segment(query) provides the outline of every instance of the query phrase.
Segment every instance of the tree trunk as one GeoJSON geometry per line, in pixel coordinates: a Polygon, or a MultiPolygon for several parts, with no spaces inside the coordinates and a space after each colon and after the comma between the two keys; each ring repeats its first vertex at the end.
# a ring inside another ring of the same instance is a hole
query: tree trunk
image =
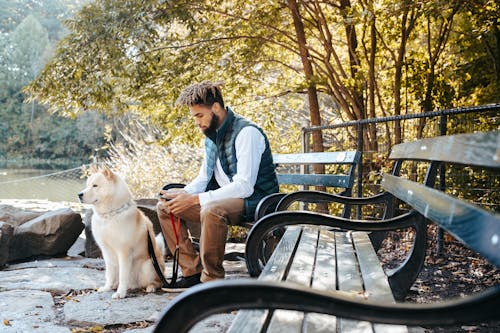
{"type": "MultiPolygon", "coordinates": [[[[296,0],[288,0],[288,7],[290,10],[293,18],[295,30],[297,36],[297,40],[304,72],[308,84],[307,93],[309,102],[311,126],[317,126],[321,125],[321,117],[318,100],[316,84],[313,77],[314,74],[311,62],[309,58],[309,52],[307,48],[307,42],[301,15],[300,14],[296,0]]],[[[323,140],[321,131],[313,131],[313,151],[320,152],[324,150],[323,140]]]]}
{"type": "MultiPolygon", "coordinates": [[[[309,103],[311,126],[317,126],[321,125],[321,117],[319,107],[316,84],[314,81],[312,65],[309,56],[309,52],[307,48],[307,42],[303,23],[296,0],[288,0],[288,7],[290,10],[293,18],[296,35],[302,63],[308,86],[307,91],[309,103]]],[[[321,131],[313,131],[313,152],[320,152],[324,151],[323,139],[321,131]]],[[[324,165],[316,164],[313,166],[315,174],[324,174],[325,170],[324,165]]],[[[318,211],[328,213],[328,204],[318,204],[317,209],[318,211]]],[[[326,187],[315,187],[319,191],[326,191],[326,187]]]]}

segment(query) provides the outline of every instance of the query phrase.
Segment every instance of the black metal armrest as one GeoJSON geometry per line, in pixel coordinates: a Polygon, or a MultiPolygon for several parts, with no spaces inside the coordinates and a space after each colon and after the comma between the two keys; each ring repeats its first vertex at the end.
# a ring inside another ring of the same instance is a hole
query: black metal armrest
{"type": "Polygon", "coordinates": [[[178,183],[170,183],[166,185],[161,189],[166,190],[173,188],[183,188],[187,185],[179,183],[178,183]]]}
{"type": "Polygon", "coordinates": [[[227,280],[205,283],[194,287],[178,296],[170,302],[156,326],[154,332],[175,332],[182,333],[187,332],[199,321],[213,314],[242,309],[281,309],[319,313],[352,319],[380,323],[416,326],[437,326],[463,324],[498,319],[500,315],[500,285],[480,294],[461,299],[433,304],[394,304],[369,301],[341,292],[325,292],[302,287],[284,282],[270,282],[269,281],[248,280],[227,280]]]}
{"type": "Polygon", "coordinates": [[[352,205],[364,205],[382,203],[389,205],[394,198],[389,192],[385,192],[372,196],[364,198],[355,198],[337,194],[320,191],[306,190],[286,194],[279,202],[276,211],[286,210],[289,206],[295,202],[327,203],[332,203],[330,202],[352,205]]]}
{"type": "Polygon", "coordinates": [[[254,221],[257,221],[267,214],[275,211],[275,208],[278,203],[285,195],[284,193],[274,193],[269,195],[268,195],[261,199],[256,208],[254,217],[254,221]]]}

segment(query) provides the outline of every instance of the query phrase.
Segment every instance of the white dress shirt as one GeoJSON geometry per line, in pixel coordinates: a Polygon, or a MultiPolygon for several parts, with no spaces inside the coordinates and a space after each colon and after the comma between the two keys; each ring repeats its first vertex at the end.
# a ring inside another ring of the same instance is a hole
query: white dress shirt
{"type": "Polygon", "coordinates": [[[219,189],[205,192],[206,187],[210,180],[207,175],[206,154],[198,176],[189,184],[183,189],[190,194],[199,194],[199,200],[201,206],[213,201],[231,198],[247,198],[253,194],[262,155],[265,149],[265,139],[261,132],[253,126],[245,126],[238,134],[235,140],[235,144],[237,163],[237,172],[233,177],[232,183],[229,179],[228,175],[224,172],[219,158],[217,158],[214,173],[215,178],[220,187],[219,189]]]}

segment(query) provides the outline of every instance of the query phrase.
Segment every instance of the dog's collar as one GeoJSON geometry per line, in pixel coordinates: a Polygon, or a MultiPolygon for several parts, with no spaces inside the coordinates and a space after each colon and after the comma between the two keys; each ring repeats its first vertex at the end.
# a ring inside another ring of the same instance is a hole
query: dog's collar
{"type": "Polygon", "coordinates": [[[114,210],[110,211],[106,213],[97,213],[103,218],[110,218],[119,214],[125,211],[130,208],[130,207],[135,205],[135,202],[131,200],[120,207],[114,210]]]}

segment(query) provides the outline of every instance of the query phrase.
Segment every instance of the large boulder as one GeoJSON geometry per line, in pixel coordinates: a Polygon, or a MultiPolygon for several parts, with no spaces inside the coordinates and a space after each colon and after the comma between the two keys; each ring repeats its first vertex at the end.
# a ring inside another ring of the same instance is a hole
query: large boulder
{"type": "Polygon", "coordinates": [[[19,208],[9,205],[2,204],[0,207],[0,220],[9,224],[16,227],[43,214],[43,212],[37,212],[25,209],[19,208]]]}
{"type": "Polygon", "coordinates": [[[48,212],[15,228],[14,233],[9,249],[9,261],[16,261],[38,256],[43,256],[64,255],[77,239],[84,228],[80,214],[74,212],[68,208],[63,208],[54,211],[48,212]]]}
{"type": "Polygon", "coordinates": [[[13,234],[14,227],[13,226],[9,224],[4,222],[0,222],[0,268],[1,268],[8,262],[9,256],[9,248],[13,234]]]}

